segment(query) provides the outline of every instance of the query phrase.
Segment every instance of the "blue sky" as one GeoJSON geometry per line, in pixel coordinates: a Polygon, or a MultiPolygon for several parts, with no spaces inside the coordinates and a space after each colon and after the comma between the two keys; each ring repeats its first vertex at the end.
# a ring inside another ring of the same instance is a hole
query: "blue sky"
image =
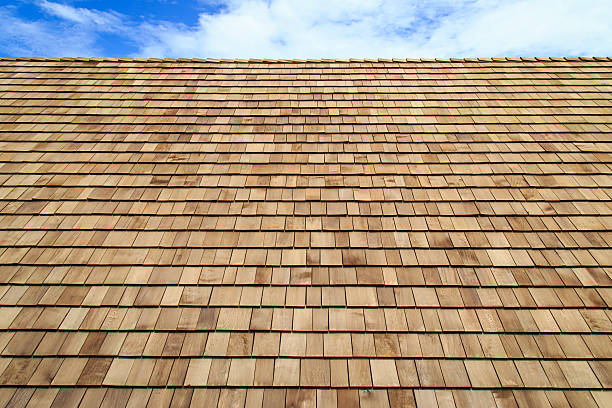
{"type": "Polygon", "coordinates": [[[143,0],[136,1],[73,0],[0,0],[0,56],[161,57],[270,58],[451,57],[538,56],[612,56],[612,7],[609,0],[396,0],[143,0]]]}

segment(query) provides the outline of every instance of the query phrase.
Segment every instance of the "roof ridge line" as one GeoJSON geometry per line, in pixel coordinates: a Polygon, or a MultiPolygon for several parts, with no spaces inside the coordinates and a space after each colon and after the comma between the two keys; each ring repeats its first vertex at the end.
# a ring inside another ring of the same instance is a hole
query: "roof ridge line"
{"type": "Polygon", "coordinates": [[[182,63],[189,62],[220,63],[361,63],[365,62],[374,63],[399,63],[403,62],[418,63],[443,63],[482,62],[565,62],[570,61],[574,62],[581,61],[612,61],[612,57],[587,57],[583,56],[577,57],[507,57],[473,58],[468,57],[460,58],[344,58],[299,59],[235,58],[140,58],[81,57],[6,57],[0,57],[0,61],[19,61],[52,62],[130,62],[151,63],[162,62],[173,63],[178,62],[182,63]]]}

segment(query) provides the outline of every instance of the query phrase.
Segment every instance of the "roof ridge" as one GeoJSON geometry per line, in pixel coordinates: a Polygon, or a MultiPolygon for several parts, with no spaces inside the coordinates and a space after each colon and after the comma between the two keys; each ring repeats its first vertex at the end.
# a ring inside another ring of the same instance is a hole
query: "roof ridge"
{"type": "Polygon", "coordinates": [[[337,58],[331,59],[327,58],[315,59],[277,59],[255,58],[246,59],[236,58],[227,59],[207,58],[139,58],[79,57],[0,57],[0,61],[29,61],[44,62],[51,61],[56,62],[60,61],[83,62],[138,62],[143,63],[164,62],[168,62],[172,63],[177,62],[236,63],[343,63],[380,62],[384,63],[393,62],[432,63],[443,63],[482,62],[563,62],[570,61],[574,62],[579,61],[612,61],[612,57],[505,57],[483,58],[417,58],[379,58],[375,59],[369,58],[355,58],[345,59],[337,58]]]}

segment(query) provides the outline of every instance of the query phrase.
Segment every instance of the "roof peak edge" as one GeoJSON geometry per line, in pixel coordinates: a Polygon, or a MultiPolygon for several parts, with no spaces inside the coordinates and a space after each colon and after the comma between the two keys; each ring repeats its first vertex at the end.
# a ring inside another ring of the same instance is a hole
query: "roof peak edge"
{"type": "Polygon", "coordinates": [[[582,57],[523,57],[459,58],[353,58],[343,59],[339,58],[331,59],[327,58],[315,59],[278,59],[256,58],[243,59],[239,58],[163,58],[144,58],[76,57],[0,57],[0,61],[22,61],[45,62],[122,62],[157,63],[161,62],[168,63],[187,63],[191,62],[206,63],[406,63],[442,63],[485,62],[565,62],[569,61],[573,62],[582,61],[612,61],[612,57],[582,57]]]}

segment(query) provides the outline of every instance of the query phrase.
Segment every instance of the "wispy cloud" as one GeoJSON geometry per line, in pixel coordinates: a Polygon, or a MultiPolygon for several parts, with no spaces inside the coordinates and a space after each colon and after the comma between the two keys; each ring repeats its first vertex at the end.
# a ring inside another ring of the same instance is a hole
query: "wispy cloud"
{"type": "Polygon", "coordinates": [[[73,7],[69,5],[45,0],[41,0],[34,3],[41,11],[43,18],[29,19],[19,16],[15,7],[0,7],[0,18],[3,22],[0,26],[0,48],[8,55],[27,56],[31,55],[44,56],[97,56],[106,55],[106,51],[102,45],[105,35],[112,34],[129,41],[133,37],[137,37],[138,27],[130,23],[129,17],[113,11],[101,11],[92,9],[73,7]]]}
{"type": "Polygon", "coordinates": [[[71,25],[57,25],[44,21],[31,21],[17,17],[7,9],[0,9],[0,46],[3,55],[24,56],[54,56],[58,55],[65,56],[97,55],[103,50],[96,45],[97,38],[89,29],[83,30],[71,25]]]}
{"type": "Polygon", "coordinates": [[[44,19],[30,21],[6,8],[0,8],[0,15],[11,20],[12,29],[0,28],[0,47],[26,55],[36,53],[48,55],[107,55],[113,52],[101,46],[106,35],[112,35],[132,44],[130,56],[159,57],[258,57],[281,58],[362,57],[430,57],[612,55],[612,8],[607,0],[590,0],[586,6],[582,0],[436,0],[424,2],[417,0],[199,0],[214,7],[200,13],[197,24],[191,25],[165,21],[143,21],[111,11],[79,8],[63,3],[41,0],[38,5],[45,14],[59,23],[44,19]]]}
{"type": "Polygon", "coordinates": [[[64,4],[43,0],[38,3],[39,7],[46,12],[67,21],[81,25],[85,25],[99,30],[108,31],[114,30],[123,26],[122,20],[122,16],[118,13],[112,11],[108,12],[101,11],[84,8],[77,8],[64,4]]]}

